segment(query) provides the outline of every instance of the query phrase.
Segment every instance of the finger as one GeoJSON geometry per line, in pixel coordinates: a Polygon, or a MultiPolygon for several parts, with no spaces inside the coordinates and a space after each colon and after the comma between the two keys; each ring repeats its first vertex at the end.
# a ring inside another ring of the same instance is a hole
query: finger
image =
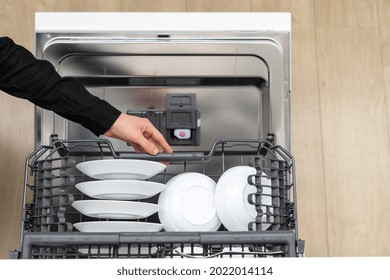
{"type": "Polygon", "coordinates": [[[158,154],[159,150],[159,147],[152,143],[154,142],[150,141],[144,137],[141,137],[137,143],[139,146],[139,148],[149,154],[154,155],[158,154]]]}
{"type": "Polygon", "coordinates": [[[171,148],[167,142],[164,137],[149,120],[145,119],[147,120],[147,123],[145,123],[146,127],[144,128],[146,128],[143,134],[148,140],[153,140],[157,147],[161,147],[163,150],[164,151],[168,153],[173,153],[172,149],[171,148]]]}
{"type": "Polygon", "coordinates": [[[136,153],[142,153],[143,152],[139,145],[134,143],[131,144],[134,149],[136,153]]]}
{"type": "MultiPolygon", "coordinates": [[[[162,147],[161,148],[157,142],[156,142],[151,138],[148,139],[148,141],[152,142],[157,148],[158,146],[160,150],[160,154],[161,153],[165,151],[163,150],[162,147]]],[[[161,163],[167,166],[169,165],[169,162],[165,161],[161,161],[161,163]]]]}
{"type": "Polygon", "coordinates": [[[159,149],[159,153],[163,152],[164,151],[162,147],[157,142],[152,139],[154,138],[148,138],[146,139],[159,149]]]}
{"type": "Polygon", "coordinates": [[[149,140],[153,140],[154,143],[156,143],[156,146],[160,147],[167,153],[173,153],[173,151],[163,136],[156,128],[152,129],[149,140]]]}

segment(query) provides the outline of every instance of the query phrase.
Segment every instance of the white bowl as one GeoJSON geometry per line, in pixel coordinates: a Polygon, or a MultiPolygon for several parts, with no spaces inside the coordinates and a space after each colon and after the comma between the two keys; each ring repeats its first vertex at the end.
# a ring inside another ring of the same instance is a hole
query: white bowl
{"type": "MultiPolygon", "coordinates": [[[[256,169],[248,166],[237,166],[229,169],[223,173],[217,183],[215,194],[215,203],[218,215],[223,225],[230,231],[248,231],[248,224],[256,220],[257,213],[254,205],[249,204],[248,199],[248,195],[257,191],[256,187],[248,183],[248,176],[256,174],[256,169]]],[[[262,196],[262,204],[269,206],[272,206],[272,201],[271,196],[262,196]]],[[[265,173],[261,179],[263,185],[271,186],[271,181],[265,177],[265,173]]],[[[263,194],[270,195],[271,193],[271,187],[263,187],[263,194]]],[[[262,226],[262,230],[266,230],[271,224],[265,222],[262,226]]],[[[264,214],[261,221],[266,222],[266,217],[264,214]]],[[[266,212],[266,206],[262,206],[263,212],[266,212]]],[[[274,210],[270,207],[270,213],[274,210]]]]}
{"type": "Polygon", "coordinates": [[[163,164],[158,162],[144,160],[124,159],[107,159],[103,160],[96,160],[83,162],[76,165],[76,168],[88,176],[92,178],[98,179],[133,180],[144,180],[152,177],[158,174],[163,171],[167,166],[163,164]]]}
{"type": "Polygon", "coordinates": [[[216,183],[210,178],[204,174],[192,172],[188,172],[177,175],[167,182],[167,188],[160,193],[158,204],[161,207],[158,213],[160,221],[163,224],[166,231],[215,231],[220,227],[221,223],[216,212],[214,195],[216,183]]]}
{"type": "Polygon", "coordinates": [[[130,200],[145,199],[153,196],[157,194],[166,188],[166,185],[159,183],[149,181],[127,180],[104,180],[102,181],[93,181],[78,183],[75,187],[83,193],[92,198],[100,199],[123,200],[130,200]]]}

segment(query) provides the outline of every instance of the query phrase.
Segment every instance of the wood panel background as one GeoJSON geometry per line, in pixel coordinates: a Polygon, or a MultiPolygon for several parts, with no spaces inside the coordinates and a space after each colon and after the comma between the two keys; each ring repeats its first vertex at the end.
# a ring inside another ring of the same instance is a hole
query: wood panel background
{"type": "MultiPolygon", "coordinates": [[[[39,11],[103,11],[234,12],[291,12],[293,20],[292,45],[293,90],[292,97],[292,152],[296,159],[297,173],[299,223],[299,236],[306,241],[306,256],[390,256],[390,184],[387,180],[390,168],[390,149],[389,142],[390,118],[390,1],[386,0],[188,0],[57,0],[0,0],[0,36],[10,36],[18,43],[33,51],[34,33],[34,12],[39,11]]],[[[9,258],[9,251],[18,247],[19,240],[24,161],[33,148],[33,105],[26,101],[14,98],[6,94],[0,94],[0,179],[0,258],[9,258]]]]}

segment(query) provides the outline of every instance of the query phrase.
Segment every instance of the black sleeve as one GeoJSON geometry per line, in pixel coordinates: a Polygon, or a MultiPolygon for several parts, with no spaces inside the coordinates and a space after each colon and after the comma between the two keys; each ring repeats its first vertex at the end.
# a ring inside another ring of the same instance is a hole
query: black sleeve
{"type": "Polygon", "coordinates": [[[26,49],[16,44],[8,37],[0,37],[0,89],[14,96],[27,99],[38,106],[52,111],[72,121],[79,123],[90,130],[97,135],[103,134],[110,129],[113,124],[119,116],[121,112],[105,101],[89,93],[83,85],[75,79],[71,78],[62,78],[48,61],[38,60],[26,49]]]}

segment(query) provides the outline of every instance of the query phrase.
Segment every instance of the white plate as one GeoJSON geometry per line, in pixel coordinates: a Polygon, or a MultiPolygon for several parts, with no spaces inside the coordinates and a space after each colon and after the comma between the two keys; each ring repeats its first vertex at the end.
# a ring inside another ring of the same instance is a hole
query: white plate
{"type": "Polygon", "coordinates": [[[144,180],[152,177],[158,174],[163,171],[167,166],[163,164],[158,162],[144,160],[122,159],[108,159],[104,160],[100,160],[88,161],[77,164],[76,167],[82,172],[91,178],[100,179],[131,180],[144,180]]]}
{"type": "MultiPolygon", "coordinates": [[[[229,169],[223,173],[217,183],[215,194],[215,202],[218,215],[223,225],[230,231],[248,231],[248,224],[256,219],[257,213],[254,205],[249,204],[248,199],[248,195],[257,191],[256,187],[249,184],[248,181],[248,176],[256,174],[256,169],[248,166],[237,166],[229,169]]],[[[272,206],[272,200],[270,196],[262,196],[262,204],[272,206]]],[[[271,181],[263,176],[261,179],[263,185],[271,186],[271,181]]],[[[263,194],[271,194],[271,187],[263,187],[263,194]]],[[[265,230],[271,225],[264,223],[261,230],[265,230]]],[[[266,213],[266,208],[264,205],[261,209],[266,213]]],[[[263,222],[266,222],[266,217],[264,214],[263,218],[263,222]]],[[[273,208],[270,208],[270,212],[272,212],[273,208]]]]}
{"type": "Polygon", "coordinates": [[[88,196],[92,198],[101,199],[124,200],[130,200],[143,199],[151,197],[157,194],[166,188],[166,185],[159,183],[147,181],[127,180],[107,180],[105,181],[92,181],[76,184],[76,188],[88,196]]]}
{"type": "Polygon", "coordinates": [[[163,191],[160,194],[158,203],[161,207],[158,213],[160,221],[163,224],[166,231],[215,231],[220,227],[221,223],[217,215],[215,205],[214,195],[216,183],[212,179],[205,175],[193,172],[188,172],[177,175],[167,182],[167,188],[163,191]]]}
{"type": "Polygon", "coordinates": [[[92,221],[90,222],[85,222],[75,223],[73,226],[81,232],[157,232],[163,229],[163,225],[156,223],[139,222],[127,221],[124,222],[120,221],[92,221]]]}
{"type": "Polygon", "coordinates": [[[72,205],[76,210],[87,216],[96,218],[113,219],[134,219],[145,218],[153,214],[159,210],[159,206],[155,204],[139,202],[127,201],[98,200],[81,200],[77,201],[74,201],[72,205]]]}

